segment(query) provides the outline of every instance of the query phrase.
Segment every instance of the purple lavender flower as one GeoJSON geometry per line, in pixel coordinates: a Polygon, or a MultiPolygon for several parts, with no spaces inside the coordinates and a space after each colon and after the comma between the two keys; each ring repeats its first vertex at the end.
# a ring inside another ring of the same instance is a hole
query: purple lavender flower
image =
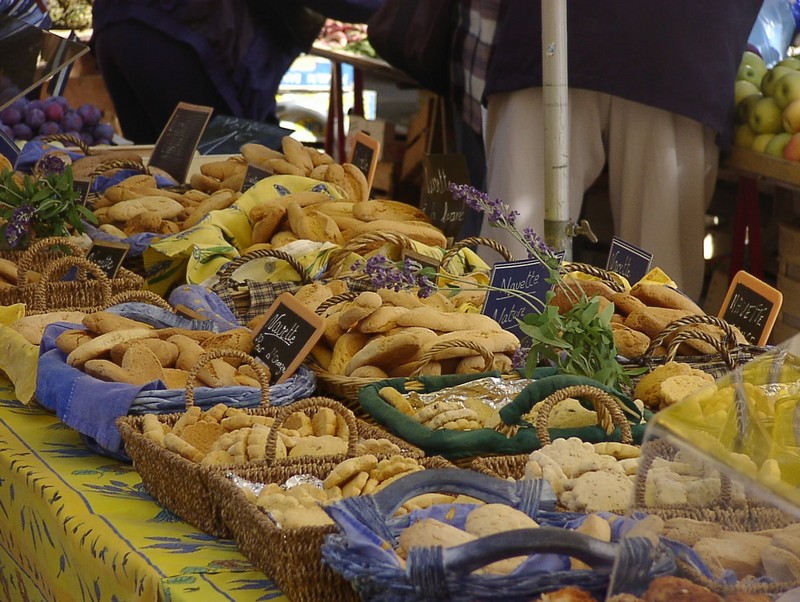
{"type": "Polygon", "coordinates": [[[58,156],[53,154],[45,154],[38,162],[36,167],[43,175],[54,174],[62,174],[66,168],[66,162],[58,156]]]}
{"type": "Polygon", "coordinates": [[[365,261],[357,261],[350,268],[355,271],[362,270],[369,279],[374,287],[378,289],[382,288],[391,289],[397,291],[402,290],[417,289],[418,297],[428,297],[435,291],[436,287],[425,272],[419,263],[407,258],[400,262],[394,262],[382,255],[375,255],[365,261]]]}
{"type": "Polygon", "coordinates": [[[29,205],[23,205],[14,209],[8,222],[4,228],[4,235],[6,240],[10,247],[15,248],[23,242],[29,232],[31,222],[36,212],[35,206],[29,205]]]}

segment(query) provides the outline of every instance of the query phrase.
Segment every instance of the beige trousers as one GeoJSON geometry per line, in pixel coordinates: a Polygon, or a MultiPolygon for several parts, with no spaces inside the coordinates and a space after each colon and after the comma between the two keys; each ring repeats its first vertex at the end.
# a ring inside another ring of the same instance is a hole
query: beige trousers
{"type": "MultiPolygon", "coordinates": [[[[610,200],[615,235],[653,254],[652,266],[659,267],[677,282],[683,292],[696,300],[701,295],[704,275],[703,242],[705,231],[705,214],[715,186],[719,156],[713,131],[696,121],[661,110],[599,92],[571,89],[569,93],[569,220],[578,221],[584,193],[598,177],[608,161],[610,200]]],[[[529,226],[540,235],[544,235],[544,154],[542,89],[531,88],[511,93],[491,95],[485,117],[485,139],[488,173],[487,187],[490,198],[499,198],[519,212],[518,229],[529,226]]],[[[521,246],[500,230],[484,223],[481,235],[493,238],[509,248],[517,259],[527,257],[521,246]]]]}

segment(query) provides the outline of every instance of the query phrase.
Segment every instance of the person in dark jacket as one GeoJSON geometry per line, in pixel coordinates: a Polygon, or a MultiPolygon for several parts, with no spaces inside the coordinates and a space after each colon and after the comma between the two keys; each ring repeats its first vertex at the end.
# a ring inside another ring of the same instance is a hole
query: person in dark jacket
{"type": "MultiPolygon", "coordinates": [[[[690,296],[697,299],[701,293],[704,274],[703,246],[705,213],[715,186],[719,152],[731,144],[734,103],[733,88],[736,72],[763,0],[671,0],[665,3],[636,0],[568,0],[567,6],[569,129],[569,218],[577,222],[584,192],[593,184],[607,163],[609,174],[609,193],[616,235],[653,253],[653,265],[662,268],[690,296]]],[[[488,168],[488,192],[491,198],[500,198],[522,214],[517,223],[544,234],[544,178],[541,25],[541,3],[528,0],[501,0],[498,23],[486,77],[486,119],[485,138],[488,168]]],[[[517,256],[525,256],[516,242],[484,226],[485,234],[497,238],[517,256]]]]}
{"type": "Polygon", "coordinates": [[[323,24],[323,15],[339,20],[356,23],[365,22],[381,4],[383,0],[305,0],[294,3],[240,0],[175,0],[165,1],[95,0],[93,7],[93,47],[100,71],[116,109],[123,135],[136,143],[154,143],[179,101],[213,107],[217,113],[277,124],[275,98],[281,79],[298,55],[308,50],[323,24]]]}

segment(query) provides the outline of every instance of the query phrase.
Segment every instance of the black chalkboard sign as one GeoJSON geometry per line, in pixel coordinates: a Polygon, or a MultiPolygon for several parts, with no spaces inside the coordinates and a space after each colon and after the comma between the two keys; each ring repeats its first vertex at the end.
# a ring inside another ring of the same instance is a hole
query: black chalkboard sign
{"type": "Polygon", "coordinates": [[[270,370],[271,384],[281,383],[292,374],[303,361],[324,332],[324,319],[297,300],[291,293],[282,293],[265,314],[258,320],[253,329],[255,333],[253,341],[253,355],[263,362],[270,370]]]}
{"type": "Polygon", "coordinates": [[[466,160],[463,154],[448,153],[450,154],[429,154],[423,157],[423,180],[419,207],[448,238],[454,238],[458,235],[465,218],[465,209],[462,202],[454,200],[450,188],[450,184],[470,184],[466,160]]]}
{"type": "Polygon", "coordinates": [[[253,165],[248,165],[240,191],[245,192],[259,181],[271,175],[272,175],[269,171],[259,168],[253,165]]]}
{"type": "Polygon", "coordinates": [[[739,271],[732,280],[721,308],[718,317],[735,326],[744,334],[749,343],[762,346],[766,344],[782,305],[783,297],[781,292],[748,273],[744,271],[739,271]]]}
{"type": "Polygon", "coordinates": [[[274,124],[226,115],[214,115],[207,126],[197,147],[198,152],[202,155],[215,154],[236,154],[240,153],[241,146],[247,143],[257,143],[278,151],[282,150],[281,139],[294,131],[274,124]]]}
{"type": "Polygon", "coordinates": [[[92,183],[91,180],[83,179],[73,179],[73,189],[80,194],[80,203],[85,206],[87,204],[92,183]]]}
{"type": "Polygon", "coordinates": [[[366,177],[369,189],[371,190],[374,177],[380,155],[380,142],[359,130],[354,137],[349,162],[357,167],[366,177]]]}
{"type": "Polygon", "coordinates": [[[185,103],[178,103],[168,122],[160,134],[149,159],[148,165],[159,168],[165,171],[181,184],[185,182],[194,154],[210,118],[213,108],[185,103]]]}
{"type": "Polygon", "coordinates": [[[623,240],[613,235],[606,266],[606,270],[613,272],[622,276],[632,285],[638,282],[649,272],[653,255],[650,253],[623,240]]]}
{"type": "Polygon", "coordinates": [[[2,129],[0,129],[0,154],[8,159],[12,166],[16,165],[17,160],[21,151],[18,145],[10,137],[6,135],[2,129]]]}
{"type": "Polygon", "coordinates": [[[546,281],[550,274],[549,268],[537,259],[495,263],[492,270],[489,289],[486,295],[482,313],[494,319],[502,328],[511,332],[521,338],[525,336],[521,329],[517,320],[537,311],[536,303],[527,301],[523,297],[528,296],[540,300],[542,308],[546,300],[546,295],[553,285],[546,281]]]}
{"type": "Polygon", "coordinates": [[[86,259],[97,265],[105,274],[110,279],[114,279],[130,248],[129,244],[101,241],[95,241],[87,252],[86,259]]]}

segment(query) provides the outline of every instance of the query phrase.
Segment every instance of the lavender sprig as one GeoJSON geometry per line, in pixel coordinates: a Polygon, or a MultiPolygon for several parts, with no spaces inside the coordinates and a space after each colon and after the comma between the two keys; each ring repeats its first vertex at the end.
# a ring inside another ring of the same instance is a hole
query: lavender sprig
{"type": "Polygon", "coordinates": [[[16,248],[25,240],[30,231],[31,226],[31,222],[36,213],[36,208],[31,205],[23,205],[15,208],[12,212],[9,220],[4,227],[4,236],[8,244],[12,248],[16,248]]]}

